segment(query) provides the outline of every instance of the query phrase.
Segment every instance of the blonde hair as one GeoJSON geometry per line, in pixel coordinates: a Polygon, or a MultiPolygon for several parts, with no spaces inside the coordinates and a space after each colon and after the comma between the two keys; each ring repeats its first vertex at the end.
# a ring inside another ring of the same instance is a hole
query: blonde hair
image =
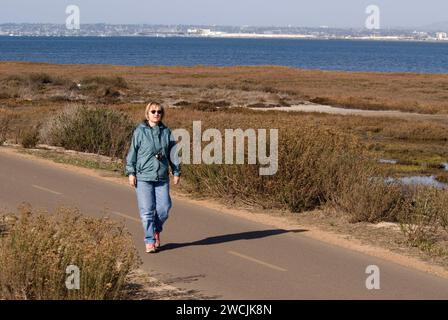
{"type": "Polygon", "coordinates": [[[151,107],[159,107],[162,112],[161,116],[160,121],[162,121],[165,114],[165,110],[163,106],[163,105],[160,104],[156,102],[149,102],[145,109],[145,119],[148,120],[149,113],[151,109],[151,107]]]}

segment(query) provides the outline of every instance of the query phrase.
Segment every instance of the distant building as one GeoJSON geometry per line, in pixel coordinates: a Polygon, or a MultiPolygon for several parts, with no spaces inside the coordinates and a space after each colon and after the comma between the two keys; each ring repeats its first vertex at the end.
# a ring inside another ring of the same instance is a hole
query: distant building
{"type": "Polygon", "coordinates": [[[207,35],[208,35],[212,34],[211,29],[189,29],[186,31],[190,34],[207,35]]]}
{"type": "Polygon", "coordinates": [[[436,35],[436,39],[439,40],[448,40],[448,34],[445,32],[437,32],[436,35]]]}

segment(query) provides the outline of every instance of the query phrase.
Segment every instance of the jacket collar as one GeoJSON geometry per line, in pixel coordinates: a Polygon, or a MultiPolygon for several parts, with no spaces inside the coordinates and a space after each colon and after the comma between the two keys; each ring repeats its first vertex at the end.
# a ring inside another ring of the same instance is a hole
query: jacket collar
{"type": "MultiPolygon", "coordinates": [[[[154,129],[148,125],[146,120],[145,120],[138,126],[148,129],[154,129]]],[[[158,127],[157,129],[161,130],[165,128],[166,126],[161,122],[160,122],[154,127],[158,127]]]]}

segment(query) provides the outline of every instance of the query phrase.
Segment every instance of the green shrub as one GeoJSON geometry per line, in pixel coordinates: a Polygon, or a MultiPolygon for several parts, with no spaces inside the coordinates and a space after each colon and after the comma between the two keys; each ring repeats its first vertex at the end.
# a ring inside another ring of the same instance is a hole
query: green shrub
{"type": "Polygon", "coordinates": [[[129,146],[135,124],[126,114],[111,109],[82,106],[75,106],[67,108],[49,120],[41,130],[41,135],[43,140],[50,145],[59,146],[72,150],[94,153],[123,159],[129,146]]]}

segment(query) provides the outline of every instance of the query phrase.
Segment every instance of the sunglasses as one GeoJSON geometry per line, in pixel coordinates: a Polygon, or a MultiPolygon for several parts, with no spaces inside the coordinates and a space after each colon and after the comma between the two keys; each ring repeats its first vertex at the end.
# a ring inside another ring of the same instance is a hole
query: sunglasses
{"type": "Polygon", "coordinates": [[[150,111],[152,114],[156,114],[156,113],[160,115],[164,112],[161,110],[152,110],[150,111]]]}

